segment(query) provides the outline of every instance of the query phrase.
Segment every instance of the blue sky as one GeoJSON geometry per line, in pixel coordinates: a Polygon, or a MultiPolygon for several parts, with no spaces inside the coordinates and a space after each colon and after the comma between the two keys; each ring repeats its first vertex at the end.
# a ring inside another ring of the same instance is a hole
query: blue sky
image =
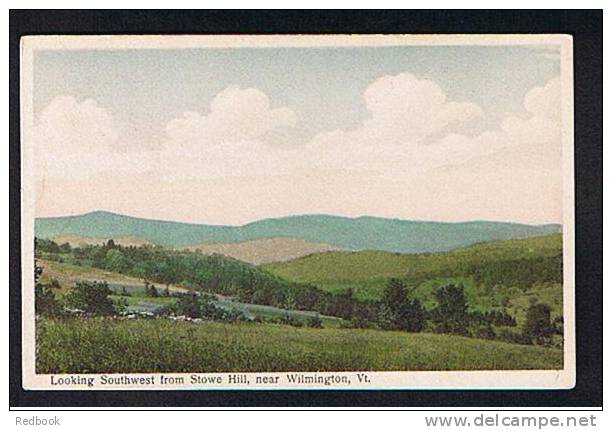
{"type": "Polygon", "coordinates": [[[475,102],[483,108],[485,115],[470,126],[469,133],[495,127],[504,116],[513,115],[523,116],[523,96],[531,88],[542,85],[559,74],[559,61],[548,51],[523,47],[472,47],[468,46],[438,47],[404,46],[400,47],[299,48],[241,48],[219,49],[87,51],[41,51],[36,54],[34,105],[37,113],[56,96],[70,94],[79,99],[91,98],[112,111],[118,119],[144,125],[139,128],[143,134],[162,132],[164,124],[186,111],[204,111],[215,95],[230,84],[257,88],[269,95],[274,104],[288,106],[297,113],[302,135],[310,136],[320,131],[354,127],[368,115],[361,96],[366,87],[378,77],[408,71],[422,79],[431,79],[441,86],[451,100],[475,102]]]}

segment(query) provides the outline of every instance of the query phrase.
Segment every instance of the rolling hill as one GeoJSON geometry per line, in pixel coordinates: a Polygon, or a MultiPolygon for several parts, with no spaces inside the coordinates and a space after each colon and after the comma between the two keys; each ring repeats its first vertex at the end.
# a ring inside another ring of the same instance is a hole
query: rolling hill
{"type": "Polygon", "coordinates": [[[417,288],[416,293],[426,302],[431,300],[431,293],[437,286],[447,283],[457,283],[464,286],[471,305],[477,308],[510,307],[519,320],[532,299],[549,304],[555,315],[562,315],[562,237],[559,233],[547,236],[480,243],[448,252],[421,254],[400,254],[381,251],[333,252],[311,255],[290,261],[262,265],[264,270],[287,280],[314,284],[327,291],[336,292],[352,288],[357,298],[364,299],[376,299],[380,298],[389,278],[400,278],[417,288]]]}
{"type": "Polygon", "coordinates": [[[36,237],[49,238],[67,234],[98,238],[111,238],[123,236],[135,237],[164,246],[179,247],[216,243],[233,243],[281,237],[299,239],[310,242],[327,244],[333,247],[350,250],[376,250],[406,253],[417,253],[446,251],[484,241],[540,236],[560,232],[560,226],[556,224],[541,225],[537,226],[511,223],[480,221],[453,223],[402,220],[371,217],[350,218],[327,215],[303,215],[261,220],[241,226],[222,226],[144,219],[100,211],[80,215],[35,219],[36,237]]]}
{"type": "MultiPolygon", "coordinates": [[[[51,239],[59,245],[67,243],[73,247],[79,247],[89,245],[100,245],[105,243],[112,237],[88,237],[71,234],[53,236],[51,239]]],[[[153,243],[145,239],[139,237],[129,236],[117,236],[112,238],[115,243],[124,246],[135,246],[152,245],[153,243]]]]}
{"type": "Polygon", "coordinates": [[[262,239],[250,241],[234,243],[204,244],[189,246],[184,248],[193,251],[199,251],[204,254],[219,254],[234,258],[245,262],[257,265],[262,264],[290,260],[316,253],[338,250],[338,248],[322,243],[316,243],[294,238],[276,237],[278,238],[262,239]]]}
{"type": "Polygon", "coordinates": [[[262,267],[283,278],[301,282],[356,281],[365,281],[375,278],[405,277],[415,280],[427,279],[441,275],[448,276],[476,265],[481,268],[485,265],[501,261],[553,257],[560,256],[562,251],[562,239],[560,234],[532,238],[486,242],[448,252],[425,254],[401,254],[382,251],[363,251],[353,252],[337,251],[307,256],[287,262],[272,263],[262,267]]]}

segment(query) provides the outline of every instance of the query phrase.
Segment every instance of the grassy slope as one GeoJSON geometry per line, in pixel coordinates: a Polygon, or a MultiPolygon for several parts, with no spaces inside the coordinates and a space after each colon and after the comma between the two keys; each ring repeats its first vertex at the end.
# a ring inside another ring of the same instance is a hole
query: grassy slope
{"type": "Polygon", "coordinates": [[[337,250],[339,248],[323,243],[309,242],[301,239],[282,237],[261,239],[243,242],[232,243],[202,244],[185,247],[189,250],[197,250],[205,254],[212,254],[216,253],[234,258],[244,262],[257,265],[280,261],[286,261],[301,257],[315,253],[337,250]]]}
{"type": "Polygon", "coordinates": [[[562,367],[562,351],[558,350],[437,334],[417,334],[351,329],[312,329],[263,324],[239,324],[207,323],[200,325],[163,320],[147,320],[131,321],[92,319],[81,319],[58,321],[44,319],[39,322],[38,335],[37,373],[167,372],[286,371],[393,370],[445,370],[558,369],[562,367]]]}
{"type": "Polygon", "coordinates": [[[376,278],[402,277],[429,272],[439,271],[459,265],[473,262],[484,263],[501,259],[527,257],[535,255],[548,256],[556,255],[562,247],[560,234],[523,239],[489,242],[474,245],[449,252],[433,254],[404,254],[375,251],[344,252],[338,251],[311,255],[291,261],[268,264],[263,267],[278,275],[289,279],[307,282],[352,281],[366,281],[376,278]]]}
{"type": "MultiPolygon", "coordinates": [[[[177,300],[173,297],[151,297],[145,294],[144,285],[141,279],[90,267],[52,261],[40,259],[39,263],[44,269],[41,281],[48,284],[52,279],[56,279],[60,284],[60,290],[56,293],[61,297],[78,281],[106,281],[111,289],[116,292],[121,292],[124,288],[131,296],[112,295],[111,299],[116,302],[125,301],[128,306],[141,311],[151,311],[157,307],[170,304],[177,300]]],[[[225,298],[219,297],[218,304],[223,307],[236,309],[250,316],[257,316],[267,318],[279,318],[287,314],[300,321],[307,322],[311,315],[319,314],[315,312],[305,312],[281,309],[276,307],[244,303],[225,298]]],[[[343,321],[339,318],[323,315],[319,316],[324,327],[338,327],[343,321]]],[[[167,288],[174,292],[189,292],[186,288],[174,285],[167,286],[157,283],[150,283],[155,286],[160,294],[167,288]]]]}
{"type": "Polygon", "coordinates": [[[510,308],[523,312],[529,305],[529,298],[533,297],[551,305],[555,314],[561,314],[562,290],[559,285],[538,285],[526,290],[499,285],[477,285],[471,278],[459,275],[457,271],[470,266],[487,266],[510,260],[554,257],[560,255],[562,248],[562,237],[558,234],[546,236],[502,241],[487,242],[444,253],[420,254],[400,254],[377,251],[343,252],[331,252],[312,255],[287,262],[273,263],[262,267],[274,274],[289,280],[313,283],[329,291],[339,291],[349,287],[353,288],[357,296],[363,299],[375,299],[379,297],[389,278],[398,277],[420,286],[416,293],[426,300],[434,288],[442,283],[457,282],[465,285],[469,301],[476,308],[485,309],[498,306],[504,295],[510,298],[510,308]]]}
{"type": "MultiPolygon", "coordinates": [[[[141,279],[117,273],[91,267],[67,263],[62,263],[54,261],[39,259],[39,263],[43,270],[41,281],[43,283],[47,283],[54,279],[59,281],[62,293],[67,287],[73,287],[77,281],[106,281],[111,288],[118,287],[126,287],[126,290],[131,293],[135,290],[144,290],[143,280],[141,279]]],[[[169,288],[171,291],[184,292],[188,292],[188,289],[170,284],[169,288]]],[[[167,286],[157,283],[151,283],[161,292],[167,286]]]]}

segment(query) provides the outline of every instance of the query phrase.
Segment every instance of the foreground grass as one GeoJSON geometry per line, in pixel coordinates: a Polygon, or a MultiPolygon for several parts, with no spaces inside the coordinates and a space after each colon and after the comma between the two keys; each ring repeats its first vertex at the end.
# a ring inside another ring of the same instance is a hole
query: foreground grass
{"type": "Polygon", "coordinates": [[[445,335],[422,333],[417,334],[356,329],[310,329],[267,324],[232,324],[211,322],[198,325],[193,323],[164,320],[115,320],[98,318],[94,319],[39,320],[37,327],[37,373],[179,372],[333,371],[350,370],[470,370],[553,369],[562,368],[562,351],[551,349],[445,335]]]}

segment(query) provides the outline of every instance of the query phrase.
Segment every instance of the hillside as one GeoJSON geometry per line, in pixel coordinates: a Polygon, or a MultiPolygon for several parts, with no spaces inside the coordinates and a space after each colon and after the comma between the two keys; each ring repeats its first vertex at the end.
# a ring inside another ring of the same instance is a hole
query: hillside
{"type": "Polygon", "coordinates": [[[411,285],[417,286],[417,294],[427,301],[434,287],[443,283],[454,282],[465,286],[468,297],[473,306],[487,308],[504,306],[515,307],[517,317],[528,306],[531,298],[547,303],[552,306],[555,314],[560,315],[562,302],[562,238],[560,234],[539,237],[482,243],[448,252],[424,254],[401,254],[378,251],[334,252],[312,255],[287,262],[269,264],[261,267],[273,274],[292,281],[313,283],[328,291],[335,292],[352,288],[359,299],[376,299],[380,297],[388,279],[393,277],[402,278],[411,285]]]}
{"type": "Polygon", "coordinates": [[[199,251],[204,255],[219,254],[234,258],[245,262],[257,265],[262,264],[290,260],[316,253],[332,251],[338,248],[322,243],[309,242],[302,239],[278,237],[279,238],[262,239],[244,242],[233,243],[203,244],[185,247],[192,251],[199,251]]]}
{"type": "Polygon", "coordinates": [[[302,282],[337,281],[365,281],[375,278],[406,277],[414,281],[440,275],[449,275],[475,264],[482,266],[495,262],[522,259],[554,257],[560,255],[562,250],[561,235],[557,234],[532,238],[487,242],[443,253],[417,254],[403,254],[380,251],[364,251],[352,252],[338,251],[306,256],[295,260],[264,265],[267,270],[284,278],[302,282]]]}
{"type": "Polygon", "coordinates": [[[375,330],[325,328],[321,329],[297,328],[268,324],[232,324],[211,322],[201,325],[164,320],[142,320],[130,321],[91,319],[43,320],[39,323],[39,340],[36,368],[38,373],[70,373],[235,372],[387,370],[498,370],[521,369],[559,369],[563,367],[563,351],[558,349],[512,344],[495,341],[439,334],[394,332],[375,330]]]}
{"type": "Polygon", "coordinates": [[[71,234],[53,236],[51,239],[55,242],[60,245],[67,243],[73,247],[79,247],[89,245],[100,245],[106,243],[111,238],[116,244],[124,246],[133,246],[152,245],[152,242],[142,238],[133,236],[100,237],[88,237],[71,234]]]}
{"type": "Polygon", "coordinates": [[[352,250],[379,250],[392,252],[413,253],[446,251],[484,241],[530,237],[560,232],[560,226],[555,224],[536,226],[511,223],[479,221],[458,223],[415,221],[369,217],[350,218],[326,215],[304,215],[262,220],[241,226],[219,226],[144,219],[98,211],[82,215],[50,218],[37,218],[35,224],[36,237],[49,238],[67,234],[98,238],[111,238],[123,236],[136,237],[165,246],[180,247],[216,243],[233,243],[280,237],[299,239],[310,242],[327,244],[337,248],[352,250]]]}

